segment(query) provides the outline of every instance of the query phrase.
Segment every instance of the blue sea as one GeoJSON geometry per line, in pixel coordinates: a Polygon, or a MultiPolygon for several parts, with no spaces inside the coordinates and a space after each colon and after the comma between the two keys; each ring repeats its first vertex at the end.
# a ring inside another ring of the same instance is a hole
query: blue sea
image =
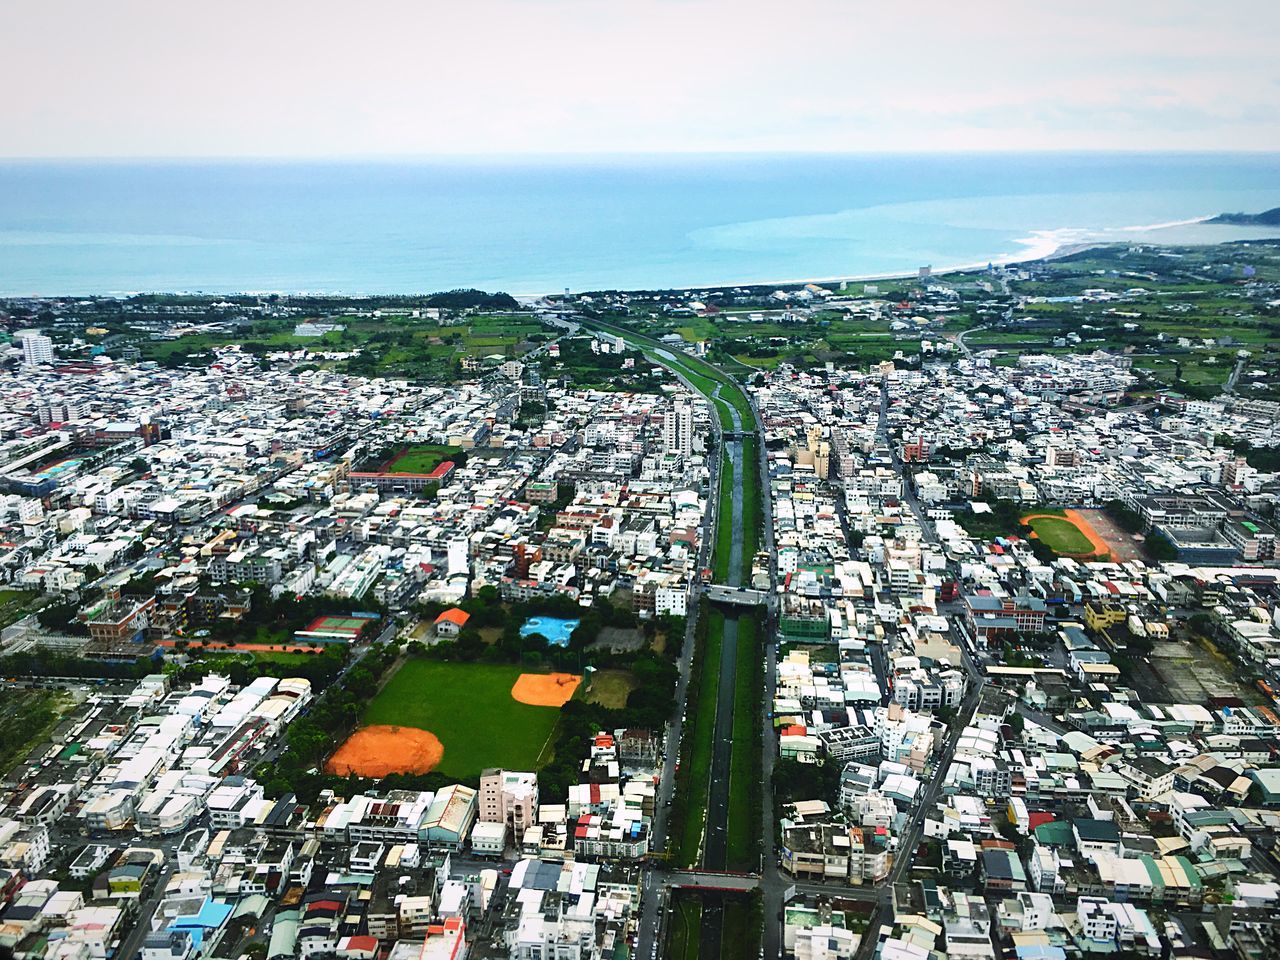
{"type": "Polygon", "coordinates": [[[1223,211],[1258,211],[1280,205],[1280,155],[983,154],[979,155],[708,155],[496,159],[489,157],[376,162],[152,161],[0,162],[0,295],[118,294],[143,291],[409,293],[470,286],[519,294],[875,276],[1042,256],[1061,244],[1099,240],[1138,240],[1191,243],[1255,238],[1280,232],[1194,223],[1223,211]]]}

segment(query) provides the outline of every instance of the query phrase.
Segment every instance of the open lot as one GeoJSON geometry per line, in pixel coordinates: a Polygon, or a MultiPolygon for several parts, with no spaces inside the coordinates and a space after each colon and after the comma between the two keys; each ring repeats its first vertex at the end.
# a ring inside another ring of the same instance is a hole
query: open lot
{"type": "Polygon", "coordinates": [[[444,750],[436,769],[450,777],[469,780],[488,767],[534,771],[548,759],[544,754],[560,714],[557,708],[518,703],[511,693],[523,670],[517,665],[460,663],[412,659],[405,662],[367,707],[360,724],[416,728],[436,735],[444,750]]]}
{"type": "Polygon", "coordinates": [[[39,592],[8,589],[0,589],[0,627],[9,625],[30,613],[38,606],[40,596],[39,592]]]}
{"type": "Polygon", "coordinates": [[[1158,642],[1147,659],[1154,682],[1140,685],[1152,688],[1139,690],[1149,702],[1202,704],[1212,697],[1239,697],[1250,703],[1258,702],[1259,696],[1251,687],[1236,680],[1226,657],[1210,645],[1189,641],[1158,642]]]}
{"type": "Polygon", "coordinates": [[[71,705],[71,698],[64,693],[0,685],[0,773],[6,772],[49,734],[64,710],[71,705]]]}
{"type": "Polygon", "coordinates": [[[618,709],[625,707],[628,695],[636,687],[636,678],[630,671],[619,669],[601,669],[592,673],[589,686],[585,695],[586,701],[607,707],[618,709]]]}
{"type": "Polygon", "coordinates": [[[1134,535],[1122,530],[1104,510],[1082,510],[1078,513],[1086,520],[1107,544],[1113,560],[1120,562],[1143,559],[1141,543],[1134,535]]]}

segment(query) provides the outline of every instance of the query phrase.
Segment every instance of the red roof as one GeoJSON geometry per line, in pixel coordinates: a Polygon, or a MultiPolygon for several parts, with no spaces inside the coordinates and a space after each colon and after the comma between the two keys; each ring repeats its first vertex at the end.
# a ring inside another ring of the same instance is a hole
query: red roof
{"type": "Polygon", "coordinates": [[[1053,813],[1042,811],[1030,812],[1028,816],[1029,829],[1033,831],[1039,826],[1054,821],[1055,817],[1053,813]]]}
{"type": "Polygon", "coordinates": [[[454,468],[454,463],[451,461],[445,461],[441,463],[427,475],[427,479],[438,480],[445,478],[454,468]]]}
{"type": "Polygon", "coordinates": [[[445,622],[451,623],[461,628],[470,620],[470,614],[458,608],[451,608],[444,611],[436,618],[435,623],[438,624],[445,622]]]}

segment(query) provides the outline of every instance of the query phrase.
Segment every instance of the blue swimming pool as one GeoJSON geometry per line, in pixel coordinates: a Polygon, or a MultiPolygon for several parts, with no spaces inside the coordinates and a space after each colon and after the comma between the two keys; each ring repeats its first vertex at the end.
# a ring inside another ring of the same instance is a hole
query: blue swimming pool
{"type": "Polygon", "coordinates": [[[567,619],[542,616],[529,618],[520,629],[519,633],[524,638],[536,633],[546,637],[550,644],[562,647],[567,646],[570,636],[580,623],[579,619],[567,619]]]}

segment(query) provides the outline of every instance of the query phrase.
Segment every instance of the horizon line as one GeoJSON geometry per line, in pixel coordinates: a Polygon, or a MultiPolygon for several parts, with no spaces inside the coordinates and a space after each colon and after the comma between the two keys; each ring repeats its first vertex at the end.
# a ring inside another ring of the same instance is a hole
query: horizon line
{"type": "Polygon", "coordinates": [[[485,160],[557,160],[566,159],[691,158],[843,157],[1096,156],[1280,156],[1280,146],[1272,148],[1187,148],[1179,147],[1143,149],[1095,147],[1008,149],[1004,148],[934,149],[757,149],[534,151],[523,152],[461,151],[386,153],[290,154],[96,154],[74,155],[62,154],[0,155],[0,164],[40,163],[245,162],[417,162],[466,159],[485,160]]]}

